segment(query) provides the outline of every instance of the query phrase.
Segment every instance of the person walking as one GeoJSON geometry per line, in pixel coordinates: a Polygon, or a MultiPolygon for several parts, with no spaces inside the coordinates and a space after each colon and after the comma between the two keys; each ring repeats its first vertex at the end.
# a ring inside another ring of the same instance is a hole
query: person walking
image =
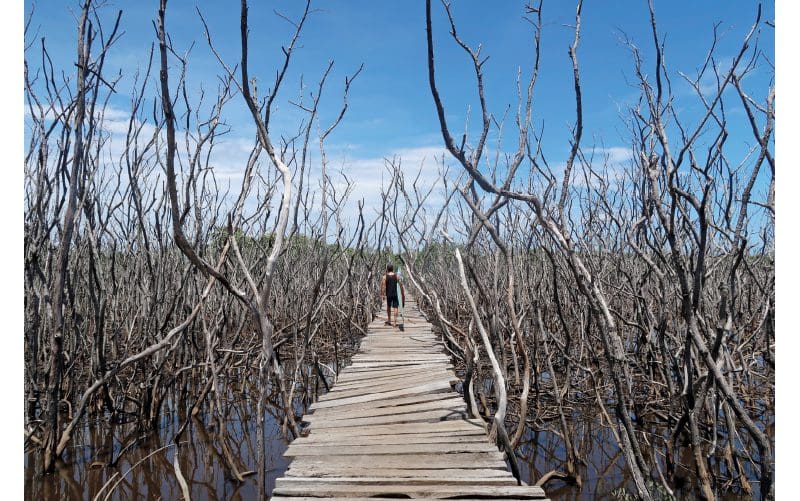
{"type": "Polygon", "coordinates": [[[381,299],[386,301],[387,307],[387,320],[384,325],[397,326],[398,312],[400,304],[399,299],[402,299],[402,304],[405,304],[405,293],[404,286],[399,276],[394,273],[394,268],[393,264],[387,264],[387,272],[383,275],[381,283],[381,299]],[[394,324],[392,321],[392,309],[394,309],[394,324]],[[401,297],[398,299],[398,289],[399,288],[401,297]]]}

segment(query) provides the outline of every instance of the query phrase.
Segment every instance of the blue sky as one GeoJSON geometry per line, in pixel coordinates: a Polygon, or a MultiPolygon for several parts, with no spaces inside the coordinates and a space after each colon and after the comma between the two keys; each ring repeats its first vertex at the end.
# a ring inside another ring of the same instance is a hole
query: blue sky
{"type": "MultiPolygon", "coordinates": [[[[349,114],[327,142],[336,162],[351,169],[366,184],[381,170],[380,158],[400,153],[411,166],[443,149],[427,79],[425,59],[424,1],[316,0],[313,6],[321,10],[311,17],[278,102],[275,127],[296,127],[297,114],[286,101],[297,96],[299,74],[313,87],[330,58],[336,62],[324,100],[323,124],[329,121],[338,108],[344,76],[364,62],[364,70],[352,87],[349,114]]],[[[585,1],[582,38],[579,53],[584,93],[585,147],[601,139],[607,148],[625,147],[626,135],[618,110],[638,92],[625,81],[633,76],[629,53],[618,41],[622,30],[642,47],[647,58],[652,54],[646,0],[585,1]]],[[[796,352],[795,322],[788,319],[795,306],[797,276],[792,216],[798,209],[792,191],[796,186],[793,112],[800,111],[791,91],[799,84],[793,71],[797,1],[779,0],[777,157],[782,166],[778,172],[778,340],[785,349],[778,351],[778,391],[783,417],[794,412],[786,395],[793,362],[787,358],[796,352]]],[[[455,0],[454,10],[461,36],[469,43],[483,42],[487,61],[487,100],[497,115],[515,101],[515,70],[531,63],[530,27],[521,20],[523,2],[455,0]]],[[[692,74],[703,60],[715,22],[722,22],[719,56],[730,57],[755,18],[756,2],[735,0],[655,1],[660,31],[667,39],[667,62],[675,82],[678,70],[692,74]]],[[[13,72],[3,80],[7,122],[20,125],[7,138],[12,156],[23,157],[22,40],[23,20],[36,5],[28,41],[44,36],[56,64],[73,74],[77,1],[15,1],[4,4],[3,34],[13,72]]],[[[546,154],[554,163],[566,158],[568,131],[574,120],[571,78],[567,48],[573,32],[564,25],[574,21],[574,3],[554,0],[545,3],[542,72],[534,101],[535,123],[545,123],[546,154]]],[[[238,58],[238,2],[194,2],[170,0],[168,27],[177,48],[185,50],[195,41],[190,58],[190,84],[196,88],[202,81],[208,87],[221,70],[205,44],[194,6],[198,4],[226,61],[238,58]]],[[[454,130],[462,131],[465,108],[475,104],[474,80],[468,61],[449,38],[441,7],[433,2],[439,82],[454,130]]],[[[124,36],[111,52],[109,65],[130,76],[137,64],[143,65],[155,34],[152,23],[157,13],[157,0],[108,2],[101,14],[109,20],[122,7],[124,36]]],[[[284,0],[277,2],[251,2],[251,72],[262,82],[272,81],[280,47],[289,38],[289,26],[272,13],[273,7],[296,18],[301,2],[284,0]]],[[[244,150],[251,135],[249,118],[237,97],[225,113],[234,130],[228,139],[232,149],[244,150]]],[[[15,333],[22,331],[22,273],[19,267],[6,283],[8,317],[19,319],[15,333]]],[[[790,477],[788,456],[797,437],[778,427],[778,493],[790,477]]],[[[4,184],[3,201],[18,215],[22,202],[22,172],[13,159],[6,168],[16,176],[4,184]]],[[[10,336],[9,356],[18,378],[22,371],[22,336],[10,336]]],[[[127,105],[131,84],[123,82],[112,104],[122,111],[127,105]]],[[[731,143],[752,143],[749,130],[732,128],[731,143]]],[[[771,30],[763,28],[761,48],[774,60],[771,30]]],[[[22,261],[22,224],[12,217],[17,241],[17,264],[22,261]]],[[[7,429],[10,442],[21,444],[13,430],[22,427],[21,412],[7,429]]],[[[768,84],[763,76],[747,83],[761,98],[768,84]]],[[[763,19],[775,19],[774,2],[763,2],[763,19]]],[[[676,90],[676,96],[685,100],[690,111],[696,101],[676,90]]],[[[22,462],[12,458],[18,469],[14,478],[22,478],[22,462]]],[[[236,160],[226,168],[237,169],[236,160]]]]}
{"type": "MultiPolygon", "coordinates": [[[[381,158],[402,155],[404,164],[416,167],[442,150],[441,135],[427,81],[424,2],[317,0],[301,39],[275,107],[273,131],[287,132],[299,126],[301,115],[288,101],[298,99],[301,74],[308,90],[314,89],[329,59],[336,62],[323,96],[321,123],[328,124],[338,112],[345,78],[363,63],[365,68],[351,88],[350,107],[344,121],[326,142],[332,162],[362,179],[381,172],[381,158]]],[[[620,42],[623,32],[639,46],[652,67],[648,8],[645,0],[624,0],[609,2],[585,2],[582,14],[582,36],[578,51],[583,89],[585,131],[583,147],[625,148],[628,138],[619,114],[639,93],[633,82],[633,67],[629,49],[620,42]]],[[[487,101],[492,112],[499,118],[510,105],[512,116],[516,105],[516,76],[519,67],[524,81],[533,58],[531,26],[522,20],[523,2],[484,2],[461,0],[452,3],[460,36],[471,45],[483,44],[483,54],[490,57],[485,66],[487,101]]],[[[713,24],[720,23],[721,38],[717,52],[722,60],[732,57],[755,18],[757,2],[740,0],[721,2],[656,1],[660,33],[667,38],[667,60],[680,104],[685,99],[688,117],[697,103],[676,72],[695,74],[709,48],[713,24]]],[[[572,42],[575,5],[571,2],[544,2],[541,73],[534,98],[534,124],[544,125],[544,154],[553,165],[563,161],[569,152],[569,131],[575,120],[571,67],[566,48],[572,42]]],[[[238,2],[193,2],[173,0],[168,5],[167,28],[179,53],[189,49],[189,89],[213,91],[222,69],[207,46],[196,6],[206,18],[217,49],[231,66],[239,58],[238,2]]],[[[108,2],[100,13],[109,23],[121,7],[123,36],[110,52],[107,73],[122,71],[124,76],[111,105],[124,112],[132,89],[130,77],[138,66],[144,67],[149,47],[155,40],[156,1],[139,2],[108,2]]],[[[434,1],[434,23],[438,78],[451,128],[461,134],[468,106],[472,106],[473,135],[478,122],[475,82],[469,59],[450,37],[442,6],[434,1]]],[[[250,2],[250,72],[264,89],[271,83],[281,58],[280,47],[288,42],[292,27],[273,13],[277,10],[294,19],[300,14],[303,2],[285,0],[277,2],[250,2]]],[[[26,16],[34,8],[28,42],[43,36],[57,64],[73,72],[77,2],[25,3],[26,16]]],[[[235,153],[225,152],[230,164],[219,167],[234,179],[254,129],[239,96],[226,109],[226,119],[233,129],[225,141],[235,153]]],[[[746,83],[758,100],[765,95],[771,73],[765,69],[746,83]]],[[[774,62],[773,30],[762,23],[761,47],[767,57],[774,62]]],[[[731,145],[754,143],[746,127],[732,127],[731,145]]],[[[762,20],[774,20],[774,3],[764,2],[762,20]]],[[[513,147],[513,122],[509,119],[506,142],[513,147]]],[[[364,195],[372,188],[356,191],[364,195]]]]}

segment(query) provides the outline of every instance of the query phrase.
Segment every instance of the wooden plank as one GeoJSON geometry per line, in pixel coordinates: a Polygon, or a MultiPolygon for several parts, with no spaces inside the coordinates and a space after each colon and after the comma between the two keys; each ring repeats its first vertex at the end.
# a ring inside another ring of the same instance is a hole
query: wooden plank
{"type": "Polygon", "coordinates": [[[451,419],[455,420],[465,418],[467,415],[466,409],[462,410],[443,409],[423,412],[415,412],[372,417],[345,419],[328,419],[315,422],[310,425],[311,431],[329,428],[334,428],[377,425],[398,424],[433,421],[438,421],[451,419]]]}
{"type": "MultiPolygon", "coordinates": [[[[323,498],[329,501],[396,501],[397,497],[382,497],[378,496],[364,497],[334,497],[336,496],[323,498]]],[[[280,501],[319,501],[320,497],[288,496],[279,496],[280,501]]],[[[486,498],[457,497],[458,501],[486,501],[486,498]]],[[[506,497],[502,497],[503,501],[523,501],[530,498],[506,497]]],[[[441,498],[420,497],[415,499],[419,501],[430,501],[441,498]]]]}
{"type": "Polygon", "coordinates": [[[453,377],[446,375],[436,376],[432,375],[427,377],[415,378],[410,381],[398,380],[394,380],[386,382],[380,382],[374,385],[367,385],[337,390],[333,390],[324,395],[320,396],[318,402],[325,402],[348,398],[363,395],[379,394],[407,389],[411,385],[416,386],[426,384],[431,385],[439,383],[443,384],[449,389],[454,382],[453,377]]]}
{"type": "Polygon", "coordinates": [[[366,337],[362,339],[360,347],[364,348],[380,346],[391,347],[402,347],[429,348],[433,349],[442,347],[442,342],[435,336],[429,334],[417,333],[409,336],[389,335],[383,336],[370,334],[366,337]]]}
{"type": "MultiPolygon", "coordinates": [[[[421,438],[428,437],[438,437],[455,439],[460,438],[472,437],[476,439],[481,439],[485,441],[489,441],[485,431],[478,429],[448,429],[432,431],[428,429],[428,425],[435,425],[445,423],[450,423],[455,421],[438,421],[440,422],[425,423],[424,427],[415,423],[403,425],[383,425],[387,430],[404,426],[410,426],[411,428],[407,430],[398,430],[401,432],[381,432],[359,435],[348,433],[354,431],[349,428],[328,429],[314,437],[315,443],[320,443],[352,439],[356,439],[368,441],[376,437],[401,437],[408,436],[411,441],[415,435],[421,438]]],[[[297,440],[311,438],[307,436],[298,437],[297,440]]]]}
{"type": "Polygon", "coordinates": [[[425,335],[439,338],[439,336],[433,334],[431,326],[427,326],[418,322],[404,324],[406,328],[404,331],[399,331],[399,329],[389,330],[389,327],[381,325],[377,329],[369,328],[368,335],[370,337],[388,337],[405,338],[416,335],[425,335]]]}
{"type": "Polygon", "coordinates": [[[435,354],[442,353],[441,349],[443,345],[440,341],[428,340],[423,341],[418,339],[380,339],[365,338],[360,344],[359,352],[373,350],[380,348],[382,349],[409,350],[429,350],[428,353],[435,354]]]}
{"type": "Polygon", "coordinates": [[[380,425],[375,425],[358,429],[350,427],[336,427],[326,428],[324,434],[337,434],[340,436],[369,436],[391,434],[395,434],[449,432],[474,432],[478,430],[485,433],[483,426],[480,421],[474,420],[450,420],[426,423],[423,426],[419,423],[380,425]]]}
{"type": "Polygon", "coordinates": [[[440,443],[416,444],[386,444],[382,443],[377,437],[373,445],[362,445],[342,446],[323,444],[312,444],[308,445],[291,443],[284,454],[285,457],[308,456],[327,456],[335,454],[351,456],[392,454],[397,455],[418,454],[425,453],[448,454],[466,452],[475,453],[492,452],[497,450],[496,446],[485,442],[440,443]]]}
{"type": "Polygon", "coordinates": [[[393,355],[393,351],[404,354],[409,351],[418,352],[420,357],[425,357],[437,359],[445,358],[449,359],[450,358],[440,351],[436,352],[430,352],[426,347],[410,346],[395,345],[391,347],[398,349],[392,351],[386,350],[387,346],[379,346],[380,349],[373,349],[369,351],[360,351],[351,358],[355,360],[374,357],[390,356],[393,355]]]}
{"type": "MultiPolygon", "coordinates": [[[[335,409],[343,411],[349,411],[361,409],[364,410],[373,408],[392,407],[402,405],[406,405],[453,398],[460,395],[452,391],[447,392],[420,394],[399,398],[388,398],[365,402],[359,402],[338,406],[335,409]]],[[[313,414],[325,410],[329,409],[318,409],[313,411],[313,414]]]]}
{"type": "Polygon", "coordinates": [[[449,357],[442,355],[422,355],[411,357],[404,354],[400,355],[394,355],[390,354],[382,355],[366,355],[352,358],[353,365],[368,363],[383,362],[419,363],[426,362],[428,363],[439,362],[446,364],[450,361],[449,357]]]}
{"type": "MultiPolygon", "coordinates": [[[[353,358],[353,362],[363,360],[367,358],[382,357],[391,357],[400,358],[404,360],[421,361],[433,357],[429,349],[419,349],[406,347],[402,348],[394,348],[390,349],[385,347],[380,347],[363,351],[363,357],[353,358]]],[[[450,358],[441,354],[436,354],[434,361],[440,360],[445,357],[449,363],[450,358]]]]}
{"type": "Polygon", "coordinates": [[[375,486],[389,485],[432,486],[448,485],[459,486],[465,485],[470,486],[517,486],[516,480],[510,475],[506,477],[495,476],[478,479],[462,477],[449,477],[441,476],[437,478],[425,477],[398,477],[392,476],[386,477],[376,476],[370,477],[352,476],[319,478],[313,477],[290,476],[277,480],[282,486],[307,484],[316,482],[335,485],[352,485],[375,486]]]}
{"type": "Polygon", "coordinates": [[[502,453],[494,451],[490,453],[419,454],[399,455],[376,455],[346,456],[334,455],[325,457],[313,456],[306,456],[295,458],[290,465],[339,467],[346,466],[352,468],[373,468],[414,469],[499,469],[507,472],[507,466],[502,453]]]}
{"type": "Polygon", "coordinates": [[[395,397],[400,397],[423,393],[433,393],[437,392],[450,391],[451,387],[448,381],[440,382],[431,383],[420,385],[416,385],[409,387],[386,392],[357,396],[321,402],[316,402],[310,406],[311,410],[322,408],[339,406],[351,403],[364,402],[395,397]]]}
{"type": "Polygon", "coordinates": [[[401,332],[397,331],[385,332],[379,332],[370,328],[366,337],[361,339],[365,341],[386,340],[397,340],[414,341],[423,338],[427,341],[441,342],[440,336],[436,335],[429,329],[420,328],[419,326],[412,326],[409,324],[405,331],[401,332]]]}
{"type": "Polygon", "coordinates": [[[408,380],[414,377],[422,377],[437,376],[456,378],[454,372],[441,369],[437,369],[421,373],[418,371],[403,372],[398,374],[378,375],[374,375],[350,381],[337,381],[334,387],[331,391],[336,391],[342,389],[346,389],[359,386],[372,385],[382,382],[386,382],[394,380],[400,380],[404,379],[408,380]]]}
{"type": "Polygon", "coordinates": [[[456,485],[407,485],[404,480],[398,483],[392,483],[371,485],[352,482],[344,483],[338,483],[329,479],[321,480],[317,479],[303,480],[284,477],[276,480],[274,495],[313,496],[342,496],[387,495],[404,494],[411,497],[420,497],[445,498],[459,496],[484,496],[497,498],[510,496],[514,496],[524,499],[540,499],[545,498],[544,490],[534,486],[504,486],[472,484],[456,485]]]}
{"type": "Polygon", "coordinates": [[[382,342],[379,344],[364,343],[357,354],[353,356],[354,361],[368,356],[389,355],[400,353],[416,353],[433,357],[440,357],[448,355],[442,351],[441,346],[429,344],[407,343],[397,343],[382,342]]]}
{"type": "MultiPolygon", "coordinates": [[[[372,370],[352,371],[347,368],[341,372],[337,380],[336,385],[340,382],[344,383],[357,381],[365,379],[369,379],[378,376],[402,375],[415,374],[421,371],[420,366],[410,366],[412,367],[384,368],[377,368],[372,370]]],[[[440,364],[430,364],[422,367],[422,370],[434,370],[452,372],[452,366],[446,366],[444,367],[440,364]]]]}
{"type": "Polygon", "coordinates": [[[321,478],[338,477],[358,477],[425,478],[433,479],[446,478],[466,478],[478,481],[487,478],[507,478],[516,483],[512,476],[508,471],[497,469],[468,469],[464,468],[458,469],[415,469],[367,468],[349,467],[345,465],[334,467],[303,465],[303,463],[294,464],[294,461],[286,472],[286,476],[299,477],[317,477],[321,478]]]}
{"type": "Polygon", "coordinates": [[[376,329],[371,326],[368,327],[368,333],[365,339],[380,338],[402,339],[406,339],[417,336],[429,336],[437,339],[441,336],[434,334],[430,326],[426,326],[418,322],[405,324],[405,330],[401,331],[398,329],[390,329],[389,327],[381,325],[376,329]]]}
{"type": "Polygon", "coordinates": [[[374,371],[385,371],[407,369],[415,367],[441,368],[443,365],[447,368],[453,369],[453,365],[449,362],[444,364],[440,361],[426,361],[418,362],[410,361],[403,364],[392,364],[373,362],[374,363],[363,362],[346,366],[340,372],[340,376],[348,375],[355,372],[374,371]],[[391,367],[391,365],[396,365],[396,367],[391,367]]]}
{"type": "Polygon", "coordinates": [[[403,413],[425,411],[441,409],[451,409],[466,410],[466,404],[460,396],[455,397],[442,400],[434,400],[418,404],[404,405],[393,405],[384,407],[363,409],[364,410],[340,410],[340,408],[328,409],[321,409],[304,417],[302,421],[313,423],[322,419],[341,419],[363,417],[372,417],[382,415],[388,415],[398,413],[403,413]]]}
{"type": "Polygon", "coordinates": [[[448,371],[440,370],[439,371],[421,372],[400,375],[396,375],[389,377],[378,377],[351,382],[340,387],[337,385],[324,395],[320,395],[319,401],[328,400],[332,398],[338,398],[354,391],[368,389],[372,389],[376,392],[388,391],[381,388],[393,386],[406,382],[406,386],[412,385],[422,384],[426,382],[443,381],[448,381],[451,385],[458,381],[454,374],[448,371]]]}
{"type": "Polygon", "coordinates": [[[409,339],[367,339],[363,341],[358,352],[366,354],[366,350],[374,350],[379,348],[384,349],[403,349],[425,351],[429,354],[444,354],[442,351],[442,344],[434,339],[429,339],[417,338],[409,339]],[[361,352],[362,348],[365,352],[361,352]]]}
{"type": "Polygon", "coordinates": [[[346,368],[351,369],[366,369],[387,368],[420,367],[431,366],[438,367],[447,365],[444,361],[422,361],[418,362],[414,361],[366,361],[362,362],[355,362],[346,368]]]}
{"type": "Polygon", "coordinates": [[[409,323],[407,328],[403,331],[400,331],[399,328],[391,326],[387,326],[382,323],[369,326],[370,332],[374,335],[381,335],[402,337],[406,337],[423,332],[424,333],[432,333],[432,330],[430,326],[426,326],[420,323],[409,323]]]}
{"type": "MultiPolygon", "coordinates": [[[[354,355],[352,359],[353,361],[370,360],[383,361],[383,359],[389,359],[393,360],[396,359],[402,361],[407,361],[408,357],[403,356],[405,352],[400,352],[400,357],[390,352],[379,351],[381,352],[369,353],[359,353],[358,355],[354,355]]],[[[421,353],[412,360],[413,362],[425,360],[441,360],[448,361],[451,359],[447,355],[438,353],[421,353]]]]}
{"type": "Polygon", "coordinates": [[[311,445],[315,444],[344,446],[355,445],[370,445],[375,443],[390,444],[414,444],[437,443],[459,443],[470,442],[489,443],[485,434],[469,434],[465,435],[426,433],[421,433],[390,435],[383,435],[363,437],[359,436],[340,436],[324,433],[318,436],[299,437],[292,442],[292,444],[311,445]]]}
{"type": "Polygon", "coordinates": [[[436,368],[431,368],[425,371],[413,370],[396,373],[385,374],[380,372],[356,379],[341,381],[337,381],[328,393],[330,393],[355,386],[362,386],[368,384],[373,384],[383,382],[389,382],[393,380],[398,380],[428,376],[455,377],[453,372],[440,367],[436,368]]]}

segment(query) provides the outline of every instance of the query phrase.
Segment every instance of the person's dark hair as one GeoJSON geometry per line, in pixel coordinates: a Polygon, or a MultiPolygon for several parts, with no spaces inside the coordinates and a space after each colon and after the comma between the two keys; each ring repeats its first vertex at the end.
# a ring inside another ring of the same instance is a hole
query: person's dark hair
{"type": "Polygon", "coordinates": [[[387,267],[387,272],[393,272],[393,270],[394,268],[392,264],[388,264],[387,267]]]}

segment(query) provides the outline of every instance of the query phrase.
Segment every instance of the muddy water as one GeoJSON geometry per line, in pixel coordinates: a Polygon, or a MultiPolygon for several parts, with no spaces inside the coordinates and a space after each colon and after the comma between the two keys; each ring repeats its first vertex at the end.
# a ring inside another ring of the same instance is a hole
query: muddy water
{"type": "MultiPolygon", "coordinates": [[[[548,496],[554,500],[634,499],[635,487],[624,457],[615,440],[613,433],[608,427],[601,425],[598,419],[586,418],[592,413],[588,411],[582,418],[574,418],[569,424],[573,431],[572,437],[585,464],[577,467],[584,483],[582,489],[559,480],[551,480],[545,487],[548,496]]],[[[566,453],[563,442],[559,435],[551,431],[537,431],[527,430],[517,451],[518,461],[522,479],[529,483],[534,483],[545,474],[554,469],[562,471],[566,453]]],[[[692,451],[688,448],[682,448],[676,474],[678,485],[673,486],[674,499],[701,499],[694,473],[692,451]]],[[[756,471],[747,463],[744,468],[753,489],[752,496],[742,492],[740,488],[731,486],[718,491],[719,500],[747,500],[760,498],[760,494],[756,471]]],[[[650,471],[653,481],[648,486],[656,499],[670,499],[658,480],[659,468],[663,474],[666,469],[660,450],[652,450],[642,443],[643,452],[650,457],[658,457],[658,467],[650,471]]],[[[652,438],[657,434],[666,433],[666,430],[653,430],[652,438]]]]}
{"type": "MultiPolygon", "coordinates": [[[[93,499],[99,494],[99,499],[119,500],[142,499],[182,499],[173,464],[176,448],[171,441],[184,417],[171,412],[162,422],[159,431],[147,435],[137,432],[134,425],[94,426],[94,431],[77,434],[73,443],[78,444],[67,448],[55,474],[42,477],[34,474],[41,469],[41,454],[34,452],[25,452],[25,500],[93,499]],[[115,466],[107,466],[127,445],[137,440],[119,459],[115,466]]],[[[255,499],[257,495],[257,475],[248,475],[243,482],[226,479],[226,470],[221,447],[211,419],[206,416],[193,419],[183,434],[178,455],[181,471],[189,486],[193,499],[255,499]]],[[[234,452],[241,471],[254,471],[257,465],[255,399],[248,399],[236,403],[226,424],[226,444],[234,452]]],[[[268,413],[265,424],[267,479],[268,492],[272,490],[276,478],[282,475],[289,463],[282,455],[288,445],[274,414],[282,415],[271,408],[273,414],[268,413]]]]}
{"type": "MultiPolygon", "coordinates": [[[[41,477],[33,473],[41,469],[39,452],[25,452],[25,500],[98,499],[120,500],[139,499],[181,499],[181,494],[172,463],[177,448],[171,441],[186,416],[184,411],[167,411],[157,431],[147,434],[139,433],[133,423],[112,425],[100,423],[76,432],[73,444],[66,450],[56,474],[41,477]]],[[[610,430],[595,419],[587,418],[593,414],[588,409],[583,418],[575,417],[573,439],[586,464],[580,467],[583,489],[560,481],[551,481],[544,488],[553,500],[621,499],[620,491],[633,492],[633,486],[623,457],[610,430]]],[[[193,499],[255,499],[257,494],[257,474],[248,475],[243,483],[226,478],[226,468],[214,423],[208,415],[193,419],[182,436],[178,457],[181,471],[190,488],[193,499]]],[[[226,444],[236,457],[240,471],[257,470],[255,392],[231,392],[225,404],[230,409],[226,423],[226,444]]],[[[562,440],[555,432],[528,430],[518,451],[518,462],[523,480],[532,484],[550,470],[563,468],[565,453],[562,440]]],[[[288,468],[288,461],[281,456],[289,445],[281,429],[282,413],[274,405],[269,407],[265,424],[267,459],[267,492],[271,492],[275,481],[288,468]]],[[[677,499],[695,499],[697,493],[691,470],[686,468],[684,483],[674,491],[677,499]]],[[[723,499],[751,499],[740,492],[732,490],[721,493],[723,499]]],[[[186,409],[186,405],[175,405],[176,400],[167,400],[166,409],[186,409]]],[[[753,481],[754,495],[758,497],[758,483],[753,481]]],[[[684,464],[692,465],[689,450],[684,464]]],[[[749,471],[748,476],[755,481],[755,472],[749,471]]],[[[301,403],[298,399],[296,410],[301,413],[301,403]]],[[[659,473],[653,470],[654,479],[659,473]]]]}

